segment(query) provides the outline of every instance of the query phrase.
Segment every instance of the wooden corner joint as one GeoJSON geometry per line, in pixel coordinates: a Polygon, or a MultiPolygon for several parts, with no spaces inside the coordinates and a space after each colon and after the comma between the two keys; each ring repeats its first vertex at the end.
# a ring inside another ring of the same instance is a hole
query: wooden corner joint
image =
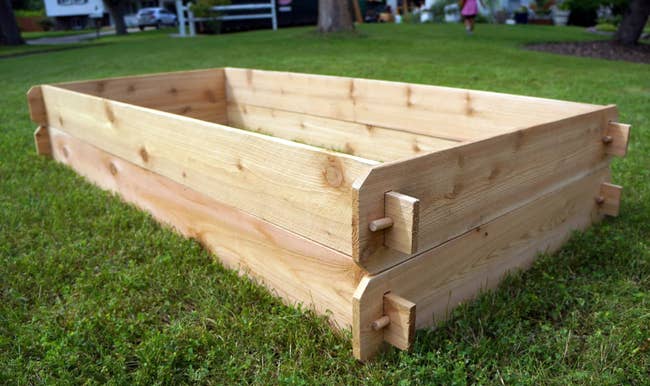
{"type": "Polygon", "coordinates": [[[30,117],[32,121],[42,126],[48,126],[47,115],[42,90],[40,86],[33,86],[28,90],[27,94],[27,98],[29,107],[30,117]]]}
{"type": "Polygon", "coordinates": [[[375,331],[383,330],[384,341],[402,350],[410,350],[414,341],[415,331],[415,318],[416,307],[415,303],[389,292],[383,295],[383,316],[375,320],[371,324],[371,328],[375,331]]]}
{"type": "Polygon", "coordinates": [[[606,215],[615,217],[618,216],[620,208],[620,199],[622,190],[621,186],[608,183],[602,183],[600,188],[599,195],[595,199],[596,203],[599,207],[600,212],[606,215]]]}
{"type": "Polygon", "coordinates": [[[419,225],[419,199],[407,195],[392,191],[384,194],[384,217],[369,222],[369,228],[371,232],[385,231],[384,236],[384,245],[388,247],[404,253],[411,254],[417,252],[417,240],[419,225]]]}
{"type": "Polygon", "coordinates": [[[37,155],[52,157],[52,146],[50,137],[49,132],[46,126],[38,126],[34,133],[34,138],[37,155]]]}
{"type": "Polygon", "coordinates": [[[606,154],[623,157],[626,156],[628,145],[631,125],[614,122],[609,122],[604,132],[602,139],[603,144],[607,147],[605,150],[606,154]]]}

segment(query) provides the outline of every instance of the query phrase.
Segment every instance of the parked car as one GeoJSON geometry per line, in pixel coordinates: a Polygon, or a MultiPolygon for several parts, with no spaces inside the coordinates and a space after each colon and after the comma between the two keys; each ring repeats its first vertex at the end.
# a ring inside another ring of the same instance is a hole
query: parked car
{"type": "Polygon", "coordinates": [[[137,14],[137,18],[138,26],[140,30],[144,30],[145,27],[149,26],[153,26],[158,29],[163,25],[170,25],[174,26],[177,25],[177,16],[169,11],[163,8],[144,8],[139,10],[137,14]]]}

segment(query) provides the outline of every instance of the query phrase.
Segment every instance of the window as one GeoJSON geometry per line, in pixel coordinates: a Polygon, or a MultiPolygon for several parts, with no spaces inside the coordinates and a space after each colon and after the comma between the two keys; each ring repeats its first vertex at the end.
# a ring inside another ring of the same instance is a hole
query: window
{"type": "Polygon", "coordinates": [[[88,0],[57,0],[58,5],[66,6],[69,5],[80,5],[87,4],[88,2],[88,0]]]}

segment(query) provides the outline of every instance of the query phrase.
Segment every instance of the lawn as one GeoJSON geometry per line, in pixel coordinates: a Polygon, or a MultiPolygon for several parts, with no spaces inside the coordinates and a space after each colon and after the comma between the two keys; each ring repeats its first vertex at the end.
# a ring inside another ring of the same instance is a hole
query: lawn
{"type": "Polygon", "coordinates": [[[101,39],[107,44],[63,51],[0,59],[0,125],[0,384],[62,383],[169,384],[185,383],[328,384],[649,384],[650,368],[650,65],[561,56],[522,50],[523,43],[595,39],[580,29],[525,26],[479,26],[475,36],[465,36],[461,25],[364,25],[357,36],[320,37],[307,28],[254,32],[190,39],[169,38],[164,32],[148,32],[132,36],[101,39]],[[634,125],[628,158],[613,161],[613,181],[624,186],[621,215],[576,235],[560,253],[542,257],[529,272],[514,274],[497,290],[457,309],[449,322],[435,330],[418,332],[412,353],[389,350],[374,362],[363,366],[352,358],[348,331],[334,333],[324,320],[303,309],[285,306],[264,288],[223,268],[195,242],[183,239],[167,228],[157,225],[148,215],[89,184],[69,169],[35,155],[25,93],[31,85],[84,79],[221,66],[238,66],[373,78],[479,89],[619,106],[622,122],[634,125]]]}

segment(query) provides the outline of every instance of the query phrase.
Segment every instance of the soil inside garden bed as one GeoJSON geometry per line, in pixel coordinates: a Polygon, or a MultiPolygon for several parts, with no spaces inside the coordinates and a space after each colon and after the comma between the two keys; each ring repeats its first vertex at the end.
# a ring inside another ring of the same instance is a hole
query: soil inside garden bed
{"type": "Polygon", "coordinates": [[[555,53],[559,54],[598,58],[612,60],[620,60],[641,63],[650,64],[650,44],[641,44],[634,46],[625,46],[609,41],[592,41],[590,42],[543,43],[526,45],[526,48],[531,50],[555,53]]]}

